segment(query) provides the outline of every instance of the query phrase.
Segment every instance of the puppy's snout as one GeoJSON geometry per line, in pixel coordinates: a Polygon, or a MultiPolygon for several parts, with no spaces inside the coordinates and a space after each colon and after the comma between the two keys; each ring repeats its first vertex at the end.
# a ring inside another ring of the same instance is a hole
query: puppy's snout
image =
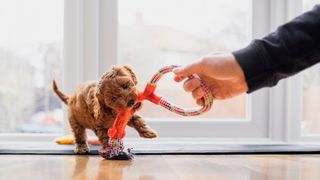
{"type": "Polygon", "coordinates": [[[133,107],[135,103],[135,101],[134,100],[130,100],[127,105],[129,107],[133,107]]]}

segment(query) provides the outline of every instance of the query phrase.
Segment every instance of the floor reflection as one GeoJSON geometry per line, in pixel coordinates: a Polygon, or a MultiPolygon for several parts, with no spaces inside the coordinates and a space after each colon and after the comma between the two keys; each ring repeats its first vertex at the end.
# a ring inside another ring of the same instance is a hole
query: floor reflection
{"type": "Polygon", "coordinates": [[[162,180],[181,179],[186,180],[201,179],[219,179],[226,180],[230,179],[245,180],[307,180],[320,179],[320,155],[218,155],[200,155],[196,156],[183,155],[173,156],[175,155],[162,156],[158,155],[154,156],[136,156],[133,161],[111,161],[105,160],[98,156],[78,156],[38,155],[0,155],[0,179],[21,179],[25,180],[34,179],[50,179],[54,180],[61,179],[78,179],[89,180],[93,179],[128,180],[162,180]]]}
{"type": "Polygon", "coordinates": [[[128,169],[132,164],[132,161],[116,161],[104,160],[100,160],[98,173],[97,174],[96,179],[116,179],[120,180],[124,179],[124,171],[128,169]]]}
{"type": "Polygon", "coordinates": [[[74,157],[75,161],[74,170],[73,169],[72,179],[77,179],[80,175],[81,177],[81,179],[87,179],[87,173],[88,169],[87,169],[89,158],[89,156],[76,156],[74,157]]]}

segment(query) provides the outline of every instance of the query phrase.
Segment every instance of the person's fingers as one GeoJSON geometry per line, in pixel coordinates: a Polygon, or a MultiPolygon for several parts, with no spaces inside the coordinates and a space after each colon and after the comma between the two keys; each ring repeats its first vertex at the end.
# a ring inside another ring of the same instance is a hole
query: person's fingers
{"type": "Polygon", "coordinates": [[[198,88],[192,91],[192,95],[194,99],[198,99],[202,98],[205,94],[204,90],[200,87],[198,87],[198,88]]]}
{"type": "Polygon", "coordinates": [[[201,99],[197,99],[196,102],[199,106],[203,106],[204,105],[204,101],[203,98],[199,98],[201,99]]]}
{"type": "Polygon", "coordinates": [[[183,67],[180,67],[174,70],[175,75],[179,76],[183,76],[186,77],[193,74],[198,73],[200,73],[202,68],[200,62],[202,61],[198,61],[195,63],[193,63],[183,67]]]}
{"type": "Polygon", "coordinates": [[[199,79],[195,78],[191,79],[189,79],[185,81],[183,87],[185,91],[190,92],[191,92],[199,87],[200,87],[201,82],[200,81],[199,79]]]}
{"type": "Polygon", "coordinates": [[[174,80],[177,82],[179,82],[183,81],[186,77],[184,76],[174,76],[174,80]]]}

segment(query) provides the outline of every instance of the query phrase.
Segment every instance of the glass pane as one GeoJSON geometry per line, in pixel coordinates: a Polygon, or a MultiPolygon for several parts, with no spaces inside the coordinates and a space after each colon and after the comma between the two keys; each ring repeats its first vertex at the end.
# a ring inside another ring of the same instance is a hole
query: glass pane
{"type": "Polygon", "coordinates": [[[302,128],[302,132],[306,134],[315,134],[313,133],[319,134],[320,132],[320,64],[318,64],[303,73],[303,115],[302,128]]]}
{"type": "Polygon", "coordinates": [[[0,85],[0,132],[26,132],[31,133],[35,132],[44,133],[53,133],[62,132],[63,128],[62,117],[62,109],[61,104],[55,96],[51,93],[50,82],[53,77],[61,82],[62,66],[62,50],[63,28],[63,0],[30,0],[26,1],[14,0],[0,0],[0,40],[0,85]]]}
{"type": "Polygon", "coordinates": [[[320,4],[320,0],[303,0],[303,11],[307,11],[312,9],[315,5],[320,4]]]}
{"type": "MultiPolygon", "coordinates": [[[[303,120],[301,124],[302,132],[304,134],[320,134],[320,64],[316,64],[318,65],[315,65],[311,68],[303,72],[303,120]]],[[[304,11],[307,11],[313,8],[314,5],[319,4],[320,4],[320,0],[304,0],[303,3],[304,11]]]]}
{"type": "MultiPolygon", "coordinates": [[[[145,85],[159,68],[168,65],[177,64],[184,65],[192,62],[202,56],[212,52],[217,52],[230,51],[244,46],[249,43],[251,35],[250,31],[251,27],[251,0],[231,1],[233,0],[156,0],[152,1],[148,0],[119,0],[119,58],[118,62],[121,64],[130,64],[135,70],[138,76],[140,89],[143,89],[145,85]]],[[[244,95],[225,101],[215,101],[214,106],[212,111],[201,116],[204,118],[213,118],[217,119],[224,118],[245,118],[245,108],[246,96],[244,95]]],[[[158,85],[157,92],[163,97],[183,107],[192,107],[196,106],[192,99],[191,94],[184,93],[182,89],[182,83],[179,84],[174,82],[172,76],[165,76],[158,85]]],[[[181,117],[146,101],[141,113],[144,117],[160,118],[181,117]]]]}

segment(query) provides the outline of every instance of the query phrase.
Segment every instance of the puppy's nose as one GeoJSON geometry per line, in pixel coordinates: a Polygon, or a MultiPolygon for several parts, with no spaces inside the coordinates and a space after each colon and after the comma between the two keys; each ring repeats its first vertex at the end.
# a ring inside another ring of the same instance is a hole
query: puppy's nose
{"type": "Polygon", "coordinates": [[[132,106],[136,103],[135,102],[134,100],[130,100],[127,105],[129,107],[134,107],[132,106]]]}

